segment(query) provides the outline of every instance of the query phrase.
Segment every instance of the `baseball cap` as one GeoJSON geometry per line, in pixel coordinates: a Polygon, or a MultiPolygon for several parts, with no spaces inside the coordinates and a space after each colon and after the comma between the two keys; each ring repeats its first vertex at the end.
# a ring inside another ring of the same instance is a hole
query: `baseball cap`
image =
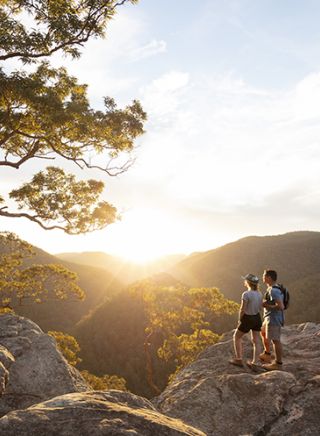
{"type": "Polygon", "coordinates": [[[259,283],[259,278],[256,276],[252,274],[246,274],[245,276],[241,276],[242,279],[247,280],[247,281],[255,284],[259,283]]]}

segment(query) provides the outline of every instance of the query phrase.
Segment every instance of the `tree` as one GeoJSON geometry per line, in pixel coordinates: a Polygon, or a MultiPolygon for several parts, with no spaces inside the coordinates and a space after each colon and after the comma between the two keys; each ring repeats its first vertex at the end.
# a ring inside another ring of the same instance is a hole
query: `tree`
{"type": "Polygon", "coordinates": [[[151,348],[153,341],[161,336],[162,344],[157,350],[157,355],[166,362],[173,361],[176,369],[169,379],[171,379],[184,367],[195,359],[203,349],[217,342],[220,337],[210,329],[209,319],[213,315],[232,314],[238,311],[239,305],[231,300],[226,299],[217,288],[189,288],[182,285],[165,287],[157,285],[147,279],[132,286],[131,291],[143,299],[148,320],[148,325],[146,329],[145,351],[146,355],[146,372],[149,385],[153,388],[156,393],[161,393],[154,380],[153,362],[151,348]]]}
{"type": "Polygon", "coordinates": [[[61,352],[70,365],[75,366],[82,361],[78,356],[78,354],[80,351],[80,347],[78,343],[74,337],[65,333],[58,331],[48,331],[48,335],[52,336],[55,340],[58,348],[61,352]]]}
{"type": "Polygon", "coordinates": [[[126,384],[126,380],[122,377],[114,375],[104,375],[101,377],[92,374],[86,370],[81,370],[81,374],[90,386],[95,390],[109,390],[114,389],[123,391],[127,391],[126,384]]]}
{"type": "MultiPolygon", "coordinates": [[[[119,109],[111,97],[104,97],[104,111],[92,109],[89,104],[86,85],[79,84],[76,78],[69,75],[65,68],[53,68],[48,60],[56,51],[75,58],[79,57],[81,47],[91,38],[103,36],[107,25],[118,7],[126,3],[137,3],[135,0],[12,0],[0,0],[0,166],[18,169],[32,160],[70,162],[82,169],[94,168],[110,176],[120,175],[133,164],[132,153],[135,139],[143,133],[143,124],[147,116],[137,100],[123,109],[119,109]],[[13,61],[19,66],[14,69],[6,64],[13,61]]],[[[47,229],[60,229],[69,234],[79,234],[103,228],[118,218],[116,207],[99,198],[105,186],[102,181],[90,180],[76,181],[75,176],[67,173],[60,167],[50,166],[35,174],[29,182],[5,195],[0,195],[0,216],[15,218],[23,217],[47,229]]]]}
{"type": "Polygon", "coordinates": [[[35,264],[28,264],[27,261],[35,254],[31,245],[20,239],[12,233],[6,232],[0,232],[0,308],[4,311],[12,311],[16,303],[21,305],[24,300],[28,299],[33,302],[40,303],[51,298],[63,300],[73,298],[82,300],[84,297],[84,292],[77,284],[77,275],[73,272],[60,265],[52,264],[41,265],[35,264]]]}
{"type": "MultiPolygon", "coordinates": [[[[48,331],[48,334],[54,338],[56,342],[58,348],[67,361],[70,365],[75,366],[81,362],[81,358],[77,357],[80,351],[80,347],[76,339],[72,336],[63,332],[57,331],[48,331]]],[[[86,370],[81,370],[81,374],[90,386],[95,390],[106,390],[115,389],[125,391],[127,390],[126,386],[126,382],[124,378],[113,375],[103,375],[101,378],[95,375],[86,370]]]]}

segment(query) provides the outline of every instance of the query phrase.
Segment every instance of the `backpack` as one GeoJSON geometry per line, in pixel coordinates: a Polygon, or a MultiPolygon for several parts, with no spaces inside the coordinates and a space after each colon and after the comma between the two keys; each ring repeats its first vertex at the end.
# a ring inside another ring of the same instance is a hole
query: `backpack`
{"type": "Polygon", "coordinates": [[[273,287],[279,289],[281,292],[283,296],[283,298],[284,310],[288,309],[290,302],[290,296],[289,291],[282,285],[284,284],[278,284],[273,286],[273,287]]]}

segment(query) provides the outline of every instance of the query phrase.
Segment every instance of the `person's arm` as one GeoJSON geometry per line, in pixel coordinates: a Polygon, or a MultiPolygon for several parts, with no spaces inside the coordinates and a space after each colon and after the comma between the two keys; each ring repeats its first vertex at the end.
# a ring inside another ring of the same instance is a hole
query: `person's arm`
{"type": "Polygon", "coordinates": [[[275,304],[270,304],[266,301],[263,302],[263,307],[269,310],[284,310],[284,306],[282,301],[280,300],[282,299],[276,299],[274,300],[273,300],[275,304]]]}
{"type": "Polygon", "coordinates": [[[274,307],[278,310],[284,310],[284,306],[283,301],[282,299],[275,299],[275,305],[274,307]]]}
{"type": "Polygon", "coordinates": [[[247,305],[247,300],[242,299],[241,302],[241,304],[239,312],[239,321],[241,321],[241,319],[245,312],[247,305]]]}
{"type": "Polygon", "coordinates": [[[284,310],[284,306],[282,298],[278,295],[273,295],[273,292],[271,292],[272,298],[272,302],[273,300],[274,304],[268,304],[270,303],[266,300],[265,299],[262,306],[268,310],[284,310]]]}

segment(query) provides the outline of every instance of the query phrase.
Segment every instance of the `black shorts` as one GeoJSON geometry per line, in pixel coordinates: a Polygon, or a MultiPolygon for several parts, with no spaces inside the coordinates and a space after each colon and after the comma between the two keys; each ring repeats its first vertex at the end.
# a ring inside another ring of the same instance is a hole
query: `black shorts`
{"type": "Polygon", "coordinates": [[[259,313],[254,315],[250,315],[244,314],[242,317],[238,327],[238,330],[244,333],[246,333],[250,331],[251,330],[255,331],[259,331],[261,330],[262,322],[260,314],[259,313]]]}

